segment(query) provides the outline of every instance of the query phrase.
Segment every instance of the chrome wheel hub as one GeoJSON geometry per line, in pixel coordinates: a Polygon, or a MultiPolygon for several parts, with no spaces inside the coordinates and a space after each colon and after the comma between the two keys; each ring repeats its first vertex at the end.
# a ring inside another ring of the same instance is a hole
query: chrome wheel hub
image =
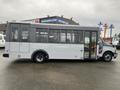
{"type": "Polygon", "coordinates": [[[111,59],[111,55],[107,54],[105,57],[105,60],[108,61],[111,59]]]}
{"type": "Polygon", "coordinates": [[[36,55],[36,59],[38,62],[42,62],[44,59],[43,55],[38,55],[37,57],[36,55]]]}

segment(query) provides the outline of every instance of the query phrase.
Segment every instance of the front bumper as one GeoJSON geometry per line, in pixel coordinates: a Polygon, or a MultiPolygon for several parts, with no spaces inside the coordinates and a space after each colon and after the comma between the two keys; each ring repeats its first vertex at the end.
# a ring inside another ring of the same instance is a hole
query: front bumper
{"type": "Polygon", "coordinates": [[[113,55],[114,59],[116,59],[118,55],[118,53],[114,53],[114,57],[113,55]]]}

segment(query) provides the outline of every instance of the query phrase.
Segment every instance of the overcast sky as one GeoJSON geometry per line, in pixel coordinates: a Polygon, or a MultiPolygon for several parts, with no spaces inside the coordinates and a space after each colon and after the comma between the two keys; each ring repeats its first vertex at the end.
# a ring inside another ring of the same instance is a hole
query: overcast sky
{"type": "Polygon", "coordinates": [[[59,16],[64,15],[64,17],[69,18],[73,17],[74,20],[80,23],[80,25],[87,26],[85,25],[93,26],[97,26],[97,25],[100,21],[104,23],[113,24],[117,28],[114,30],[114,34],[116,32],[120,32],[120,0],[0,0],[0,20],[20,20],[36,18],[43,17],[48,15],[52,16],[56,15],[59,16]]]}

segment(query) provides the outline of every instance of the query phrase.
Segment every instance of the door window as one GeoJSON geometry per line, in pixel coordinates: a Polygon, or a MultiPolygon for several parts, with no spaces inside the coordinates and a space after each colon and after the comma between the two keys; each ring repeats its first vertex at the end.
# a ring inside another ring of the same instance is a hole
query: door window
{"type": "Polygon", "coordinates": [[[85,54],[84,52],[85,58],[89,58],[90,56],[90,32],[85,32],[85,43],[84,48],[85,54]]]}
{"type": "Polygon", "coordinates": [[[85,59],[95,59],[96,58],[97,48],[97,32],[85,32],[85,42],[84,49],[84,53],[85,57],[84,55],[85,59]]]}
{"type": "Polygon", "coordinates": [[[92,32],[91,39],[91,46],[90,44],[91,48],[90,46],[91,50],[91,58],[95,58],[96,57],[97,47],[97,36],[96,32],[92,32]]]}

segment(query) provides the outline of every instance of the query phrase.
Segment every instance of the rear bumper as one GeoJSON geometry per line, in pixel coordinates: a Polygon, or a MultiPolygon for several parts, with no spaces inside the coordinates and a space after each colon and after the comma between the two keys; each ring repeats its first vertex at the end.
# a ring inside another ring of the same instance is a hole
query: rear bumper
{"type": "Polygon", "coordinates": [[[9,58],[9,54],[3,54],[3,57],[8,58],[9,58]]]}
{"type": "Polygon", "coordinates": [[[116,59],[118,55],[118,53],[114,53],[114,57],[113,55],[114,59],[116,59]]]}

